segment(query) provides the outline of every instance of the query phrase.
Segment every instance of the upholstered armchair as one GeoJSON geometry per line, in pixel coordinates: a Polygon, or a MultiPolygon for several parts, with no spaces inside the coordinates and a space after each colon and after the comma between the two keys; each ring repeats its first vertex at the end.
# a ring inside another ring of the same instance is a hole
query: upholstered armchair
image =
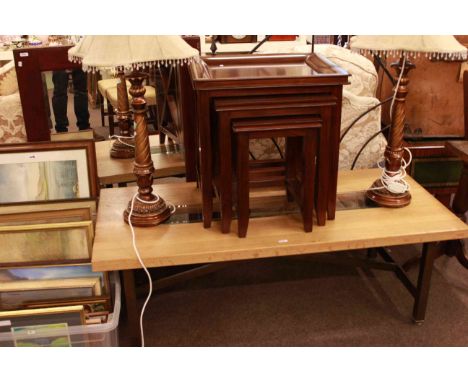
{"type": "MultiPolygon", "coordinates": [[[[345,86],[343,92],[342,111],[341,132],[343,133],[352,122],[363,113],[379,104],[379,100],[375,96],[378,83],[378,77],[373,63],[365,57],[339,46],[327,44],[317,44],[314,51],[321,54],[350,73],[350,84],[345,86]]],[[[340,145],[340,169],[350,169],[355,158],[361,148],[371,136],[377,133],[381,127],[381,108],[377,107],[358,121],[346,135],[340,145]]],[[[359,156],[354,168],[367,168],[374,167],[381,158],[385,149],[386,139],[379,133],[366,147],[359,156]]],[[[250,142],[250,150],[255,159],[263,159],[274,158],[279,156],[276,146],[270,140],[258,140],[250,142]]],[[[261,53],[309,53],[312,46],[297,44],[285,50],[283,46],[276,48],[270,46],[267,50],[261,50],[261,53]]],[[[284,142],[280,139],[278,145],[283,148],[284,142]]]]}
{"type": "Polygon", "coordinates": [[[0,67],[0,144],[26,142],[27,140],[26,132],[24,122],[21,102],[19,94],[14,61],[10,61],[5,65],[0,67]]]}

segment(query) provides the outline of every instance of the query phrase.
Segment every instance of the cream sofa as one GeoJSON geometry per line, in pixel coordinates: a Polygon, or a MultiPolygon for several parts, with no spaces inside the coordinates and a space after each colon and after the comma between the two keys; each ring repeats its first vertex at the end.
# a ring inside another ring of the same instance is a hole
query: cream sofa
{"type": "MultiPolygon", "coordinates": [[[[378,83],[378,77],[373,63],[364,57],[347,49],[338,46],[326,44],[317,44],[314,51],[321,54],[350,73],[350,84],[345,86],[343,91],[341,133],[361,114],[378,104],[379,100],[375,96],[378,83]]],[[[340,159],[339,165],[340,169],[350,169],[356,155],[367,140],[381,129],[381,110],[379,106],[357,122],[341,142],[339,155],[340,159]]],[[[380,134],[369,143],[359,157],[355,168],[367,168],[374,167],[381,158],[386,145],[386,139],[380,134]]],[[[250,150],[256,159],[266,159],[278,156],[277,150],[270,140],[257,140],[250,143],[250,150]]],[[[271,45],[266,49],[261,49],[259,53],[310,53],[311,45],[296,44],[285,49],[280,45],[271,45]]],[[[280,140],[279,145],[284,147],[284,143],[280,140]]]]}
{"type": "Polygon", "coordinates": [[[0,67],[0,144],[17,143],[26,142],[27,140],[26,132],[24,122],[21,102],[19,94],[14,61],[11,61],[0,67]]]}

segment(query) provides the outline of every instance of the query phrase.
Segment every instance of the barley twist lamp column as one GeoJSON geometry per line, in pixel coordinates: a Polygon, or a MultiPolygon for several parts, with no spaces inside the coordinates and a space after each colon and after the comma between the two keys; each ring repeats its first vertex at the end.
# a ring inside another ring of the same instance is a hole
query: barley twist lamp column
{"type": "Polygon", "coordinates": [[[134,147],[135,145],[131,117],[131,113],[127,93],[127,85],[124,70],[120,69],[118,76],[120,81],[117,86],[117,99],[118,103],[117,112],[117,118],[119,129],[119,137],[113,144],[110,152],[110,156],[117,159],[132,158],[135,156],[135,151],[134,147]]]}
{"type": "Polygon", "coordinates": [[[146,76],[140,69],[154,66],[187,64],[200,53],[191,47],[179,36],[86,36],[74,47],[69,50],[69,60],[81,62],[83,70],[119,70],[121,82],[118,92],[119,98],[119,121],[124,125],[128,120],[125,102],[127,98],[125,80],[122,72],[127,69],[132,71],[127,77],[132,85],[130,89],[135,125],[135,150],[134,173],[137,179],[138,192],[129,203],[123,214],[123,218],[127,222],[131,221],[132,225],[145,227],[158,225],[171,215],[170,208],[163,199],[153,193],[152,185],[154,170],[150,147],[146,119],[146,101],[144,97],[145,89],[143,82],[146,76]]]}
{"type": "Polygon", "coordinates": [[[452,36],[414,36],[355,36],[351,38],[351,50],[366,54],[371,53],[380,56],[389,56],[399,58],[398,62],[392,64],[396,71],[398,80],[395,87],[391,110],[391,126],[387,146],[385,150],[383,164],[379,164],[382,170],[381,178],[376,180],[368,190],[366,194],[367,198],[380,206],[397,208],[407,206],[412,201],[408,183],[404,179],[406,173],[405,169],[409,163],[405,162],[404,155],[403,139],[405,119],[405,102],[408,91],[409,78],[407,73],[416,66],[408,60],[411,58],[418,57],[422,54],[429,58],[452,60],[467,60],[467,49],[452,36]]]}

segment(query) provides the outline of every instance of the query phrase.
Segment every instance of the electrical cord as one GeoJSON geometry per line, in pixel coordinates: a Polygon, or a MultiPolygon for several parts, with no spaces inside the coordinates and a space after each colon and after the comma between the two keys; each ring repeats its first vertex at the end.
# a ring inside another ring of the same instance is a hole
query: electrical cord
{"type": "Polygon", "coordinates": [[[126,142],[122,141],[122,139],[131,139],[135,137],[135,135],[131,136],[123,136],[117,135],[116,135],[109,136],[109,139],[117,139],[121,144],[134,148],[135,146],[136,145],[132,145],[126,142]]]}
{"type": "MultiPolygon", "coordinates": [[[[149,284],[149,290],[148,294],[141,311],[140,316],[140,322],[141,346],[145,348],[145,341],[143,323],[143,319],[146,308],[148,303],[151,298],[153,290],[153,284],[151,276],[149,272],[142,259],[136,243],[136,237],[133,225],[132,226],[131,218],[133,213],[135,200],[137,199],[141,202],[147,204],[152,204],[156,203],[161,199],[157,195],[155,200],[149,202],[143,200],[138,197],[138,192],[133,197],[131,202],[131,206],[128,218],[128,223],[130,227],[132,235],[132,242],[135,253],[138,259],[141,266],[145,272],[147,276],[149,284]]],[[[173,204],[165,202],[171,207],[171,214],[175,212],[175,207],[173,204]]]]}
{"type": "Polygon", "coordinates": [[[398,171],[392,171],[386,170],[384,161],[378,163],[378,167],[382,170],[381,176],[381,180],[382,186],[370,188],[372,190],[386,189],[390,192],[396,194],[402,194],[410,190],[410,185],[404,179],[406,175],[406,169],[409,165],[411,163],[412,157],[411,151],[405,147],[404,148],[409,154],[409,159],[407,163],[403,157],[402,160],[402,165],[398,171]]]}

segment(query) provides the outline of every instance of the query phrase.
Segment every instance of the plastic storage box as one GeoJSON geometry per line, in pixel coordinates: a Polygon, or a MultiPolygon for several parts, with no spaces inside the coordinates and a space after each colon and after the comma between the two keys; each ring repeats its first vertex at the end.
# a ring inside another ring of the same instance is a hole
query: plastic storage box
{"type": "MultiPolygon", "coordinates": [[[[48,329],[45,331],[37,332],[31,331],[20,335],[9,333],[0,333],[0,347],[6,347],[23,346],[28,343],[35,343],[31,346],[53,346],[58,343],[55,340],[62,338],[66,338],[66,346],[79,347],[115,347],[119,346],[118,328],[121,305],[121,287],[118,273],[115,272],[110,275],[114,293],[114,306],[113,313],[109,315],[108,321],[104,324],[98,324],[82,326],[71,326],[66,329],[48,329]]],[[[33,318],[30,325],[34,325],[33,318]]]]}

